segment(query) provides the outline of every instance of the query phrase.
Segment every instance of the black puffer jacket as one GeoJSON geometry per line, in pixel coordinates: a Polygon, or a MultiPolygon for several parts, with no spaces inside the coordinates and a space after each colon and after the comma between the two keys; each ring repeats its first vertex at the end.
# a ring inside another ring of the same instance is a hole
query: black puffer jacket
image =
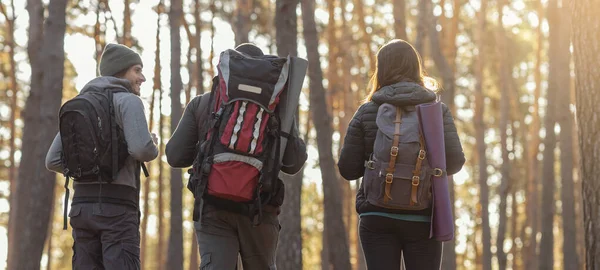
{"type": "MultiPolygon", "coordinates": [[[[381,88],[374,94],[371,101],[364,104],[358,109],[350,123],[346,134],[338,163],[339,172],[346,180],[356,180],[364,175],[364,164],[372,152],[377,131],[376,118],[378,109],[381,104],[386,103],[401,107],[412,106],[433,101],[437,98],[435,93],[417,84],[408,82],[402,82],[381,88]]],[[[447,106],[443,103],[443,117],[447,171],[448,175],[456,174],[462,167],[465,162],[465,157],[463,151],[451,113],[447,106]]],[[[391,210],[370,205],[364,196],[362,183],[357,194],[356,207],[357,213],[374,212],[405,213],[423,215],[430,215],[431,209],[412,211],[391,210]]]]}

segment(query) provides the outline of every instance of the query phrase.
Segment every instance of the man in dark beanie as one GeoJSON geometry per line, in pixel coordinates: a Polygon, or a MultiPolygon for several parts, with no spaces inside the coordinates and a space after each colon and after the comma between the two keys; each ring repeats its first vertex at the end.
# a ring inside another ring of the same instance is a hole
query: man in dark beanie
{"type": "MultiPolygon", "coordinates": [[[[284,196],[284,186],[281,180],[277,178],[277,184],[267,200],[262,207],[262,221],[257,227],[247,214],[203,198],[201,219],[195,222],[195,226],[201,259],[200,269],[234,269],[240,254],[244,269],[276,269],[275,258],[280,226],[278,217],[284,196]]],[[[214,104],[210,104],[211,94],[203,94],[192,99],[188,105],[175,131],[166,146],[166,154],[168,162],[172,167],[182,168],[191,166],[198,154],[197,146],[205,141],[206,130],[203,124],[209,120],[214,104]]],[[[298,136],[298,131],[293,123],[294,129],[287,142],[281,171],[290,174],[298,172],[306,160],[306,147],[303,141],[298,136]]],[[[259,57],[264,55],[261,49],[249,42],[238,46],[234,49],[252,57],[259,57]]],[[[213,78],[212,90],[218,89],[219,77],[213,78]]],[[[240,207],[242,211],[247,204],[240,207]]]]}
{"type": "MultiPolygon", "coordinates": [[[[139,96],[140,86],[145,80],[142,70],[142,61],[137,53],[125,46],[117,44],[108,44],[105,48],[100,60],[99,69],[100,77],[95,78],[85,85],[76,99],[97,100],[92,102],[95,112],[92,125],[76,120],[65,118],[74,103],[66,102],[61,109],[59,124],[60,130],[53,142],[46,156],[46,166],[49,170],[67,175],[67,186],[70,175],[73,180],[74,195],[69,214],[74,239],[72,269],[140,269],[139,202],[140,180],[140,170],[142,163],[150,161],[157,157],[158,153],[156,136],[149,132],[145,116],[143,103],[139,96]],[[104,153],[111,153],[113,158],[104,164],[104,158],[89,158],[96,161],[92,164],[96,168],[91,177],[84,177],[86,172],[73,175],[69,170],[71,162],[78,162],[77,166],[85,166],[82,162],[84,156],[94,157],[89,149],[81,146],[92,143],[93,155],[104,153]],[[109,149],[97,149],[99,141],[111,141],[109,149]],[[103,135],[86,133],[89,130],[95,130],[103,135]],[[112,173],[106,173],[102,169],[107,167],[112,173]],[[95,135],[94,140],[85,139],[95,135]],[[71,155],[78,158],[70,159],[71,155]]],[[[84,114],[91,113],[84,110],[84,114]]]]}

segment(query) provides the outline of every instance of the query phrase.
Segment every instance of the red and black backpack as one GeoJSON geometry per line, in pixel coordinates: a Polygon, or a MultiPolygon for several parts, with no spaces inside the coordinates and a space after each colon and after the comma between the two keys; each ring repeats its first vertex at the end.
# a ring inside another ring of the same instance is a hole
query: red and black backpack
{"type": "Polygon", "coordinates": [[[270,55],[258,56],[250,56],[234,50],[227,50],[221,53],[218,68],[218,76],[213,82],[209,105],[210,116],[204,125],[205,135],[199,146],[198,154],[194,162],[188,187],[194,194],[195,199],[194,212],[194,220],[199,221],[202,208],[201,203],[205,201],[229,210],[245,214],[254,220],[255,224],[260,223],[263,205],[270,199],[268,194],[273,194],[280,168],[280,139],[282,135],[278,113],[279,97],[287,88],[290,59],[270,55]]]}

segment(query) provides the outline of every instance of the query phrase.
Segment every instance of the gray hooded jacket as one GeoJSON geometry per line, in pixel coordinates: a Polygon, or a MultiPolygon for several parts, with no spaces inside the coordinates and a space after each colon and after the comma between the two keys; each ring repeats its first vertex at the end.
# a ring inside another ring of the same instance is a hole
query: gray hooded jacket
{"type": "MultiPolygon", "coordinates": [[[[113,97],[113,102],[115,110],[115,117],[117,125],[123,129],[124,134],[130,156],[126,159],[125,164],[122,169],[118,172],[118,177],[110,184],[106,184],[102,185],[101,197],[110,199],[102,201],[111,202],[111,198],[117,202],[121,201],[134,202],[137,206],[138,190],[137,183],[139,183],[140,171],[140,162],[145,162],[150,161],[157,157],[158,150],[151,137],[145,116],[143,103],[141,99],[130,91],[130,83],[126,80],[109,76],[96,78],[89,82],[80,92],[84,93],[92,87],[104,89],[113,88],[122,88],[129,92],[123,92],[115,93],[113,97]]],[[[46,156],[46,167],[50,170],[59,173],[63,173],[63,168],[61,162],[61,158],[62,146],[60,132],[56,136],[46,156]]],[[[82,184],[78,183],[74,183],[74,187],[75,191],[73,203],[94,201],[98,196],[100,188],[98,184],[91,183],[82,184]]]]}

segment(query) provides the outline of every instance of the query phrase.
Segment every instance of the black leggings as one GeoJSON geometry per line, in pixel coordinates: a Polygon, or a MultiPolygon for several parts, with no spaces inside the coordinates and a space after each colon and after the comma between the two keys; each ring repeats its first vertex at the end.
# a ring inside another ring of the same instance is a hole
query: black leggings
{"type": "Polygon", "coordinates": [[[406,270],[423,270],[440,269],[442,250],[442,243],[429,238],[430,223],[399,220],[391,218],[379,216],[364,216],[360,218],[359,233],[362,246],[368,270],[385,270],[389,269],[398,270],[401,266],[401,255],[403,252],[406,270]]]}

